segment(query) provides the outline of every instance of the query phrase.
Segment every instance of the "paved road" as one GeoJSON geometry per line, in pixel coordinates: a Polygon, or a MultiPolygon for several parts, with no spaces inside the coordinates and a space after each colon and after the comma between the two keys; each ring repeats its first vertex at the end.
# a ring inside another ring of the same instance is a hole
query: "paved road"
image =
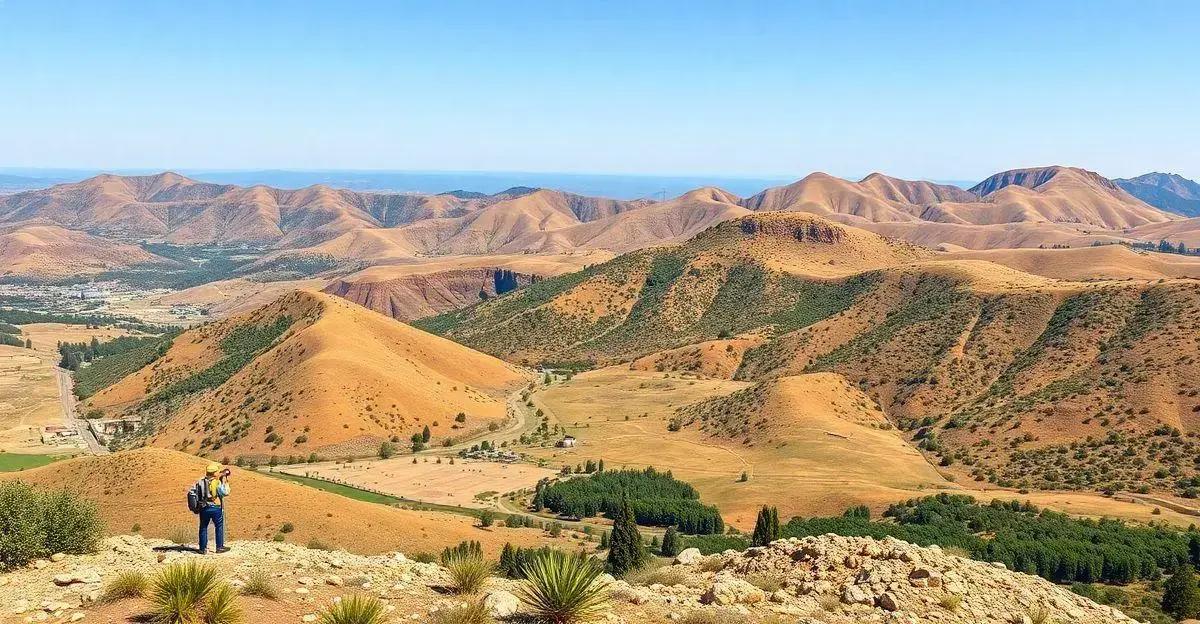
{"type": "Polygon", "coordinates": [[[56,366],[54,369],[59,390],[65,426],[74,426],[79,433],[80,438],[85,441],[89,452],[94,455],[102,455],[111,452],[107,448],[100,444],[87,425],[86,421],[77,414],[75,397],[72,390],[73,386],[73,379],[68,371],[56,366]]]}

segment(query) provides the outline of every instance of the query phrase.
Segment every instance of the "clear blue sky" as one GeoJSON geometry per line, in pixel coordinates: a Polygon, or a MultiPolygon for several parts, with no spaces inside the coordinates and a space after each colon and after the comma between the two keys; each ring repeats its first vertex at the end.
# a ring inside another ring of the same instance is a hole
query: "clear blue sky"
{"type": "Polygon", "coordinates": [[[1001,169],[1057,163],[1084,166],[1114,177],[1165,169],[1200,179],[1200,2],[759,2],[339,2],[213,2],[0,0],[0,167],[243,168],[482,170],[798,176],[817,169],[852,178],[876,170],[907,177],[974,180],[1001,169]]]}

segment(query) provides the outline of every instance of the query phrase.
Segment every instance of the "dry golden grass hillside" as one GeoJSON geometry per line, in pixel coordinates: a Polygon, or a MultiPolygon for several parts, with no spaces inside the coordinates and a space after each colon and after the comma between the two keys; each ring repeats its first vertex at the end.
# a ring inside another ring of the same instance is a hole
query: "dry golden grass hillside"
{"type": "MultiPolygon", "coordinates": [[[[278,533],[287,541],[304,545],[313,541],[357,553],[370,554],[399,550],[409,553],[435,552],[464,540],[477,540],[494,556],[506,542],[534,545],[545,540],[542,531],[494,527],[483,530],[473,518],[452,514],[404,510],[357,500],[235,467],[231,479],[231,495],[227,500],[227,538],[232,539],[271,539],[278,533]],[[281,533],[284,523],[291,523],[293,531],[281,533]]],[[[17,473],[0,473],[0,479],[17,480],[52,489],[68,489],[96,503],[110,535],[138,532],[149,537],[172,538],[177,532],[187,536],[192,545],[197,537],[197,521],[186,505],[185,493],[203,474],[208,460],[166,449],[144,448],[101,456],[80,457],[17,473]]]]}
{"type": "Polygon", "coordinates": [[[1192,259],[1133,252],[1125,248],[931,253],[815,217],[779,213],[756,215],[718,225],[679,247],[629,254],[582,272],[544,281],[501,298],[418,322],[425,327],[513,361],[591,365],[624,363],[635,371],[678,372],[754,382],[821,372],[840,374],[881,406],[888,419],[932,460],[965,478],[1016,488],[1107,490],[1147,489],[1179,496],[1200,495],[1200,471],[1185,458],[1200,447],[1200,282],[1190,278],[1192,259]]]}
{"type": "Polygon", "coordinates": [[[512,361],[586,361],[607,362],[620,361],[713,338],[725,338],[766,328],[770,332],[787,332],[845,308],[874,278],[859,273],[934,256],[929,251],[805,214],[775,213],[750,215],[709,228],[683,245],[631,253],[579,272],[537,282],[510,295],[417,322],[419,326],[512,361]]]}
{"type": "Polygon", "coordinates": [[[112,414],[140,413],[152,421],[139,442],[211,456],[306,456],[313,451],[328,456],[371,453],[389,438],[406,445],[410,436],[428,426],[437,443],[505,419],[505,395],[525,381],[525,374],[515,367],[332,296],[300,290],[257,310],[182,333],[160,359],[93,397],[87,404],[112,414]]]}
{"type": "Polygon", "coordinates": [[[39,280],[99,274],[104,271],[137,265],[170,264],[167,260],[144,250],[136,245],[113,242],[81,232],[69,230],[57,226],[29,225],[6,230],[0,227],[0,278],[15,278],[39,280]]]}

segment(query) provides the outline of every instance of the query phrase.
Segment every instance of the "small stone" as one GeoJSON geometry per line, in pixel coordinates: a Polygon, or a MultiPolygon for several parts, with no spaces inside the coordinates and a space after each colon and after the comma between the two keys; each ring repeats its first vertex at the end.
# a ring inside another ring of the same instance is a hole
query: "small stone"
{"type": "Polygon", "coordinates": [[[300,594],[304,595],[309,593],[308,589],[304,587],[301,587],[294,590],[296,594],[300,594]]]}
{"type": "Polygon", "coordinates": [[[32,563],[33,569],[42,569],[48,566],[51,563],[47,560],[43,559],[37,559],[32,563]]]}
{"type": "Polygon", "coordinates": [[[688,565],[697,563],[704,558],[703,556],[698,548],[687,548],[679,553],[675,558],[674,563],[677,564],[688,565]]]}
{"type": "Polygon", "coordinates": [[[846,604],[858,604],[871,605],[874,601],[872,597],[866,590],[859,586],[851,584],[844,587],[841,596],[841,601],[846,604]]]}
{"type": "Polygon", "coordinates": [[[894,612],[901,610],[896,596],[890,592],[885,592],[879,596],[878,603],[880,607],[888,611],[894,612]]]}
{"type": "Polygon", "coordinates": [[[62,562],[66,557],[65,553],[55,553],[50,556],[50,561],[55,562],[62,562]]]}
{"type": "Polygon", "coordinates": [[[302,616],[302,622],[314,622],[318,619],[316,614],[306,614],[302,616]]]}
{"type": "Polygon", "coordinates": [[[325,583],[331,586],[339,587],[343,585],[343,580],[340,576],[334,575],[330,575],[325,578],[325,583]]]}
{"type": "Polygon", "coordinates": [[[70,620],[72,622],[76,622],[81,620],[85,618],[85,614],[82,612],[76,612],[71,615],[70,620]]]}

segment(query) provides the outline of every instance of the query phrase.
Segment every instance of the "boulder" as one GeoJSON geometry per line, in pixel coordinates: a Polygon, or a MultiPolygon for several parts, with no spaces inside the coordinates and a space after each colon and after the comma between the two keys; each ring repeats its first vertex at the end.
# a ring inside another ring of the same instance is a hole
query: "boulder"
{"type": "Polygon", "coordinates": [[[701,596],[701,602],[705,604],[727,605],[744,604],[754,604],[763,601],[766,597],[763,591],[746,581],[735,577],[722,577],[715,579],[713,585],[701,596]]]}
{"type": "Polygon", "coordinates": [[[675,558],[674,563],[676,564],[689,565],[697,563],[703,559],[704,557],[698,548],[687,548],[679,553],[675,558]]]}
{"type": "Polygon", "coordinates": [[[495,590],[488,593],[484,600],[484,605],[493,618],[503,618],[510,617],[516,614],[520,604],[518,598],[510,592],[499,590],[495,590]]]}

